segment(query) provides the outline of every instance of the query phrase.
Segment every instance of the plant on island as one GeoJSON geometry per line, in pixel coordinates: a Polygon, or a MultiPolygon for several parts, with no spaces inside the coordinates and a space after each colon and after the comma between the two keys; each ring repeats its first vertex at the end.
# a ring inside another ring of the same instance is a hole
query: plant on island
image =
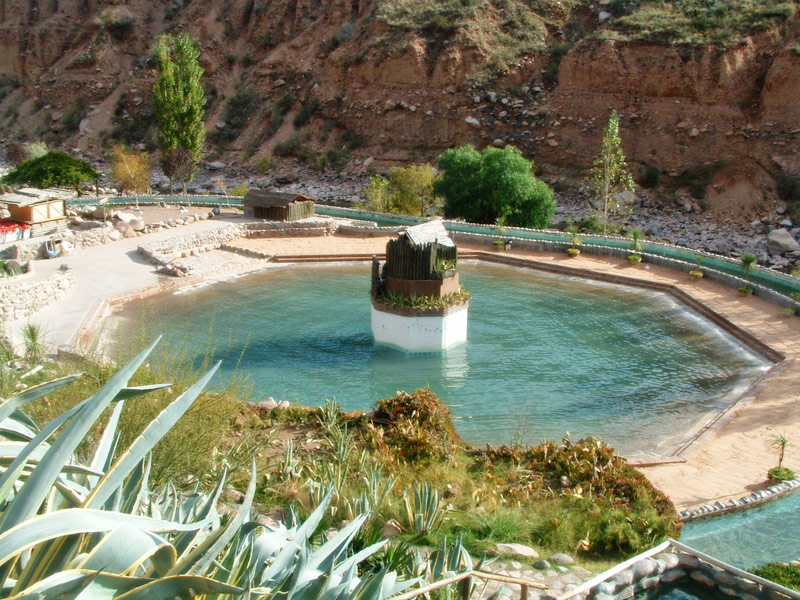
{"type": "Polygon", "coordinates": [[[398,309],[410,309],[421,312],[437,312],[449,307],[459,305],[468,301],[471,296],[462,285],[458,292],[443,297],[433,296],[407,296],[388,291],[383,295],[375,299],[378,302],[386,305],[391,308],[398,309]]]}

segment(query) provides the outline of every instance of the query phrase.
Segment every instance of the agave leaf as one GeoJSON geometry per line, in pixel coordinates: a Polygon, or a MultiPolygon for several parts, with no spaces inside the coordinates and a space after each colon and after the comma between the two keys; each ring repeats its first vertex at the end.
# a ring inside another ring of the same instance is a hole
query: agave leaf
{"type": "Polygon", "coordinates": [[[358,564],[379,550],[388,543],[388,540],[384,540],[363,549],[338,565],[335,569],[335,573],[340,574],[349,569],[353,568],[358,564]]]}
{"type": "MultiPolygon", "coordinates": [[[[0,463],[11,463],[24,451],[28,444],[29,443],[18,441],[0,441],[0,463]]],[[[35,449],[29,456],[31,461],[39,461],[46,454],[47,447],[35,449]]]]}
{"type": "Polygon", "coordinates": [[[329,486],[328,490],[319,505],[312,513],[297,529],[294,536],[295,541],[299,543],[309,539],[317,529],[323,518],[326,512],[331,500],[333,492],[333,486],[329,486]]]}
{"type": "Polygon", "coordinates": [[[171,600],[179,596],[187,596],[192,592],[196,594],[241,594],[245,591],[239,587],[219,582],[209,578],[195,575],[174,575],[159,579],[139,587],[117,597],[118,600],[171,600]]]}
{"type": "Polygon", "coordinates": [[[116,594],[125,592],[148,583],[148,579],[135,577],[125,577],[103,573],[75,570],[66,570],[55,574],[34,584],[19,594],[8,598],[8,600],[18,600],[29,597],[37,597],[49,600],[75,598],[79,595],[88,599],[97,600],[111,600],[116,594]]]}
{"type": "Polygon", "coordinates": [[[354,519],[314,552],[309,561],[309,567],[318,569],[321,571],[326,571],[333,566],[335,562],[348,548],[352,540],[368,517],[369,515],[364,514],[354,519]]]}
{"type": "Polygon", "coordinates": [[[0,425],[0,433],[5,439],[13,441],[22,441],[26,442],[35,437],[36,433],[35,428],[32,428],[16,419],[12,416],[5,419],[0,425]]]}
{"type": "Polygon", "coordinates": [[[274,587],[280,582],[282,582],[291,571],[295,562],[295,558],[300,548],[294,541],[287,540],[286,544],[278,553],[276,557],[270,565],[256,581],[258,581],[259,586],[270,586],[274,587]]]}
{"type": "Polygon", "coordinates": [[[122,486],[124,480],[136,466],[177,422],[180,418],[190,407],[216,372],[221,363],[219,361],[201,378],[160,413],[137,438],[127,451],[121,455],[94,488],[86,502],[86,508],[96,508],[101,506],[118,487],[122,486]]]}
{"type": "Polygon", "coordinates": [[[172,386],[171,382],[161,384],[153,384],[141,386],[126,386],[117,394],[116,401],[122,401],[143,395],[156,390],[167,388],[172,386]]]}
{"type": "Polygon", "coordinates": [[[160,549],[168,544],[164,539],[149,533],[129,524],[124,524],[105,535],[102,539],[75,568],[92,571],[96,570],[123,575],[135,575],[135,570],[146,560],[160,549]]]}
{"type": "Polygon", "coordinates": [[[198,574],[203,572],[235,536],[249,514],[256,489],[256,466],[254,460],[251,467],[251,479],[244,500],[236,515],[227,522],[225,526],[214,531],[209,535],[203,541],[182,558],[170,572],[169,575],[186,574],[198,574]]]}
{"type": "Polygon", "coordinates": [[[388,570],[385,566],[381,571],[364,576],[350,596],[351,600],[380,600],[384,597],[382,593],[383,589],[383,582],[387,574],[388,570]]]}
{"type": "MultiPolygon", "coordinates": [[[[95,451],[93,458],[90,464],[93,469],[105,471],[112,455],[115,444],[116,432],[120,416],[124,405],[124,401],[118,401],[114,408],[95,451]]],[[[94,487],[97,483],[97,478],[92,477],[87,479],[90,487],[94,487]]]]}
{"type": "MultiPolygon", "coordinates": [[[[221,475],[213,492],[208,496],[204,505],[197,512],[194,516],[194,519],[204,519],[217,516],[216,507],[222,492],[227,475],[227,467],[224,467],[221,475]]],[[[173,543],[179,555],[183,555],[187,549],[193,546],[197,541],[198,536],[202,535],[202,532],[188,532],[177,536],[173,543]]]]}
{"type": "Polygon", "coordinates": [[[8,417],[12,415],[15,411],[29,403],[59,389],[64,386],[76,380],[81,375],[71,375],[60,378],[29,388],[20,394],[12,397],[6,400],[0,400],[0,423],[8,417]]]}
{"type": "Polygon", "coordinates": [[[38,425],[31,420],[26,414],[19,410],[15,410],[10,416],[9,418],[14,420],[23,425],[27,427],[33,431],[38,432],[39,430],[38,425]]]}
{"type": "MultiPolygon", "coordinates": [[[[79,418],[72,419],[66,426],[64,430],[48,449],[44,459],[27,480],[3,515],[0,524],[0,531],[7,531],[36,514],[62,468],[69,460],[73,452],[105,408],[111,403],[151,352],[161,338],[157,338],[152,344],[138,354],[135,358],[112,377],[80,410],[79,418]]],[[[8,575],[2,574],[2,580],[8,575]]]]}
{"type": "MultiPolygon", "coordinates": [[[[19,454],[0,479],[0,498],[5,498],[9,495],[26,464],[30,455],[36,451],[38,447],[42,444],[65,422],[80,411],[88,400],[79,404],[51,421],[44,427],[39,432],[27,445],[24,451],[19,454]]],[[[0,516],[0,527],[2,524],[2,516],[0,516]]]]}
{"type": "Polygon", "coordinates": [[[157,533],[167,532],[184,531],[205,527],[209,521],[184,524],[115,512],[89,509],[66,509],[37,516],[5,532],[0,535],[0,565],[4,564],[25,550],[43,542],[60,537],[78,534],[97,533],[105,533],[125,524],[130,524],[145,530],[157,533]]]}
{"type": "Polygon", "coordinates": [[[139,463],[128,478],[122,493],[122,504],[120,512],[132,514],[136,514],[142,504],[146,502],[149,494],[149,488],[148,483],[152,457],[151,453],[148,453],[144,460],[139,463]]]}

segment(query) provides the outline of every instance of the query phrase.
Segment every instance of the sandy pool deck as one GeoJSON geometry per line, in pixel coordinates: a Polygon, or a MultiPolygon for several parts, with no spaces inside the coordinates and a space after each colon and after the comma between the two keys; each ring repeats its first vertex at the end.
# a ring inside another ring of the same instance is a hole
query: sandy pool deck
{"type": "MultiPolygon", "coordinates": [[[[572,259],[563,254],[521,251],[498,252],[490,247],[459,243],[462,255],[519,261],[533,268],[557,269],[580,276],[583,270],[611,278],[620,277],[670,286],[684,293],[786,357],[764,380],[747,394],[722,418],[706,430],[672,462],[640,467],[647,477],[670,497],[679,511],[705,504],[737,498],[767,487],[767,470],[777,464],[777,454],[770,446],[772,436],[782,432],[793,442],[788,448],[784,462],[789,468],[800,469],[800,319],[782,316],[777,306],[755,297],[742,297],[734,290],[705,280],[693,281],[685,274],[649,265],[630,266],[625,260],[585,255],[572,259]]],[[[75,343],[82,325],[95,306],[105,299],[135,294],[145,288],[163,290],[192,283],[160,274],[135,251],[139,243],[170,235],[179,236],[224,224],[219,221],[205,221],[139,239],[127,240],[81,251],[62,260],[44,261],[42,267],[46,271],[54,270],[63,262],[69,264],[75,275],[76,285],[61,299],[35,314],[30,320],[46,327],[51,345],[75,343]]],[[[369,258],[384,253],[387,237],[361,238],[335,235],[316,237],[259,238],[235,241],[231,245],[241,249],[262,252],[281,260],[369,258]]],[[[247,271],[260,268],[259,264],[247,263],[247,271]]],[[[10,323],[12,330],[21,327],[21,323],[10,323]]]]}

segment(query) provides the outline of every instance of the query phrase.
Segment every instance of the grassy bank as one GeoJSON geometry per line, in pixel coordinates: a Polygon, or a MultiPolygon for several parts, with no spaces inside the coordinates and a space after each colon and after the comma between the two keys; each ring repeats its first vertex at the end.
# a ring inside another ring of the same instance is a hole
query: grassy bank
{"type": "MultiPolygon", "coordinates": [[[[478,556],[504,541],[531,545],[545,555],[557,551],[572,554],[585,563],[605,566],[606,561],[632,555],[669,536],[678,537],[680,526],[674,509],[666,497],[599,440],[547,442],[535,447],[473,448],[459,439],[446,406],[427,389],[378,401],[373,412],[342,413],[334,401],[316,410],[299,407],[269,410],[248,401],[253,393],[243,378],[236,378],[210,392],[205,392],[154,450],[152,471],[153,489],[171,481],[180,489],[210,485],[226,467],[234,488],[244,489],[250,460],[255,455],[258,475],[256,497],[258,510],[277,519],[285,517],[290,504],[302,518],[310,514],[321,502],[330,485],[335,491],[323,523],[326,528],[337,527],[367,510],[372,512],[359,537],[364,547],[388,534],[395,540],[376,560],[401,561],[411,546],[437,547],[446,539],[462,538],[468,550],[478,556]]],[[[166,345],[141,368],[132,383],[141,386],[170,380],[173,386],[127,402],[120,423],[120,447],[135,439],[151,419],[189,385],[206,365],[192,366],[181,353],[166,345]]],[[[94,360],[77,363],[50,364],[35,377],[43,380],[78,371],[84,373],[78,381],[34,403],[28,411],[36,422],[45,422],[96,392],[115,370],[94,360]]],[[[106,420],[101,419],[78,452],[90,457],[106,420]]]]}

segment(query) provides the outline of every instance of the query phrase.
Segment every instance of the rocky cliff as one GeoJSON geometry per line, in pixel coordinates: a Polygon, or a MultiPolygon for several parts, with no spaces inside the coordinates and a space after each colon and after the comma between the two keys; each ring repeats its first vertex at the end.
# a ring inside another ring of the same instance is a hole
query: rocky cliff
{"type": "MultiPolygon", "coordinates": [[[[99,154],[113,141],[149,145],[153,135],[149,96],[155,73],[149,53],[159,33],[187,31],[199,42],[207,75],[209,141],[215,154],[239,161],[255,161],[285,141],[279,152],[307,157],[315,151],[335,162],[345,145],[359,162],[379,169],[386,165],[434,158],[442,149],[466,142],[478,145],[514,143],[544,167],[569,171],[584,169],[596,153],[607,116],[614,107],[621,112],[624,144],[630,160],[672,178],[705,169],[711,186],[710,203],[743,182],[750,187],[735,192],[752,204],[768,201],[774,194],[771,174],[800,169],[800,56],[795,3],[770,4],[760,13],[701,27],[691,20],[683,38],[660,40],[667,34],[646,24],[655,4],[601,1],[445,0],[434,3],[417,0],[187,0],[171,2],[76,0],[0,0],[0,130],[9,139],[47,138],[52,143],[99,154]]],[[[689,18],[682,14],[669,23],[683,24],[689,18]]]]}

